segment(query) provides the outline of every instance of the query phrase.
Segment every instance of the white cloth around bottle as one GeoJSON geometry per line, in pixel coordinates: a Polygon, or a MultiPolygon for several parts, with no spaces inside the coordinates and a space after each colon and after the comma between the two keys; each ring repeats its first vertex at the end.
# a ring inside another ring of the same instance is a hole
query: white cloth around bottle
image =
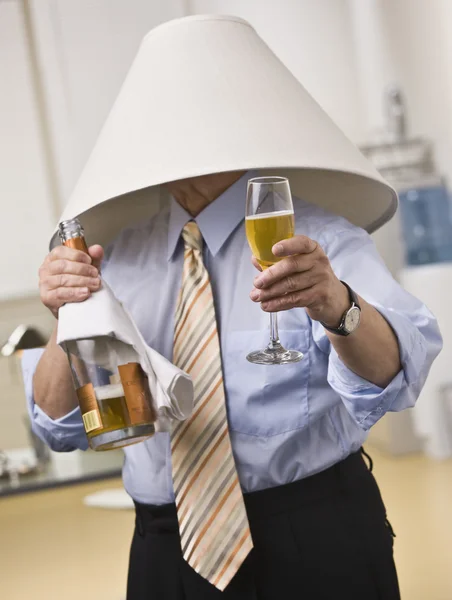
{"type": "MultiPolygon", "coordinates": [[[[57,343],[64,348],[65,342],[105,337],[109,337],[109,357],[112,350],[118,354],[118,364],[139,361],[148,378],[151,393],[158,419],[155,425],[157,431],[170,431],[172,421],[183,421],[192,414],[194,398],[193,385],[191,377],[147,345],[129,313],[106,283],[102,282],[102,288],[84,302],[65,304],[59,311],[57,343]]],[[[96,354],[89,358],[97,365],[107,364],[106,346],[96,343],[96,354]]]]}

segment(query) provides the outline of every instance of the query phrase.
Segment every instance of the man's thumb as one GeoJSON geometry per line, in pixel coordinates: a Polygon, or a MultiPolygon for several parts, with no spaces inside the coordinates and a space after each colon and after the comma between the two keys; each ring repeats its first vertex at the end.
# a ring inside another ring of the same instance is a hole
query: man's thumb
{"type": "Polygon", "coordinates": [[[88,248],[88,250],[91,257],[93,266],[94,266],[100,270],[100,268],[102,261],[104,257],[104,251],[101,245],[94,245],[88,248]]]}

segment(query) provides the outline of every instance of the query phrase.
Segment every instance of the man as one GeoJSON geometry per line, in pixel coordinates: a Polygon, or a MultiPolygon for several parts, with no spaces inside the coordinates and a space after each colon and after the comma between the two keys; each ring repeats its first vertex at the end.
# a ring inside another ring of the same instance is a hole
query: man
{"type": "MultiPolygon", "coordinates": [[[[100,287],[99,268],[120,301],[126,305],[149,346],[180,365],[183,357],[195,384],[195,415],[170,434],[157,434],[150,440],[125,449],[124,484],[136,504],[137,518],[130,559],[128,600],[182,600],[219,598],[273,600],[303,598],[322,600],[333,598],[397,600],[399,593],[392,553],[393,536],[376,483],[359,452],[370,427],[389,410],[400,410],[413,405],[442,343],[435,320],[423,305],[400,288],[387,271],[365,230],[300,198],[294,198],[296,236],[275,245],[272,252],[282,260],[264,272],[255,271],[244,231],[244,201],[248,178],[259,174],[242,168],[169,180],[163,185],[172,199],[155,217],[123,229],[104,254],[100,245],[90,247],[90,257],[65,247],[54,247],[40,270],[41,298],[56,317],[63,303],[84,301],[100,287]],[[279,311],[281,343],[304,353],[301,363],[279,366],[260,366],[246,362],[247,352],[264,346],[268,333],[268,312],[279,311]],[[346,315],[358,309],[361,317],[350,323],[346,315]],[[217,463],[204,468],[213,455],[217,463]]],[[[57,451],[86,448],[87,443],[65,356],[53,336],[42,356],[29,355],[25,369],[33,429],[57,451]]]]}

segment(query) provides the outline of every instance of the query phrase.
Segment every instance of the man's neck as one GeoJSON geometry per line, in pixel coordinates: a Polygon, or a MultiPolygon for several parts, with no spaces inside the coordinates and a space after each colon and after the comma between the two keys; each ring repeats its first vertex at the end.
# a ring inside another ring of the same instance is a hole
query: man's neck
{"type": "Polygon", "coordinates": [[[172,182],[166,184],[166,187],[179,204],[194,218],[201,213],[204,208],[215,200],[220,196],[232,185],[241,178],[245,171],[206,175],[172,182]]]}

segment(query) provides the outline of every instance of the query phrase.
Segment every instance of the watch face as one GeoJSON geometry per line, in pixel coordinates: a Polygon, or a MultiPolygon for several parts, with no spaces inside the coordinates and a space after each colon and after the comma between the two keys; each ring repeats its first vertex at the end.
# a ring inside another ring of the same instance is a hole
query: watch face
{"type": "Polygon", "coordinates": [[[345,319],[344,326],[347,332],[351,333],[356,330],[360,322],[360,315],[361,311],[358,307],[354,306],[348,312],[345,319]]]}

